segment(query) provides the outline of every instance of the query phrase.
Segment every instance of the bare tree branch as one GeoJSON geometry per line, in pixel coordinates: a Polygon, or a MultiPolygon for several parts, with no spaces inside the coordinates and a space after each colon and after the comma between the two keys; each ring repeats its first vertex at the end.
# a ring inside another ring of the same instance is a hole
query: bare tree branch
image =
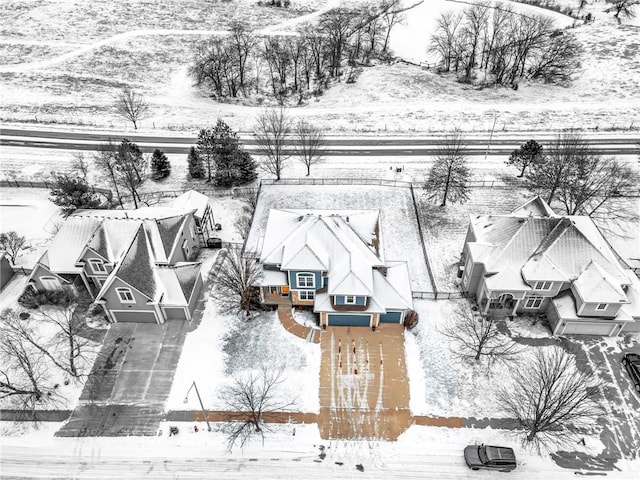
{"type": "Polygon", "coordinates": [[[265,110],[258,115],[254,129],[254,137],[258,146],[257,154],[261,155],[265,158],[261,164],[262,168],[267,172],[276,176],[276,180],[280,180],[283,167],[289,155],[285,150],[285,143],[291,132],[292,124],[285,109],[281,108],[278,109],[270,108],[265,110]]]}
{"type": "Polygon", "coordinates": [[[124,88],[117,97],[114,104],[117,114],[133,123],[135,129],[137,129],[137,122],[149,117],[149,105],[142,95],[139,94],[128,88],[124,88]]]}

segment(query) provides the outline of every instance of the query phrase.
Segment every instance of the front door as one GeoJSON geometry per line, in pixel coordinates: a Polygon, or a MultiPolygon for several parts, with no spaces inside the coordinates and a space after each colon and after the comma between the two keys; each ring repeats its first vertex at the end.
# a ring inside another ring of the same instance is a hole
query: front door
{"type": "Polygon", "coordinates": [[[289,295],[289,286],[282,286],[281,289],[281,293],[283,297],[288,297],[289,295]]]}

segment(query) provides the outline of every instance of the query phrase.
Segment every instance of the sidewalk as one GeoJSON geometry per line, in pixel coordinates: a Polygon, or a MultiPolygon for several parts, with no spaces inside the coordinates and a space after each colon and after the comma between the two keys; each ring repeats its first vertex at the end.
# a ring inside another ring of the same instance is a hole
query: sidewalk
{"type": "Polygon", "coordinates": [[[314,328],[303,326],[294,320],[291,305],[278,305],[278,317],[283,327],[290,333],[300,338],[316,344],[320,343],[320,339],[322,331],[314,328]]]}

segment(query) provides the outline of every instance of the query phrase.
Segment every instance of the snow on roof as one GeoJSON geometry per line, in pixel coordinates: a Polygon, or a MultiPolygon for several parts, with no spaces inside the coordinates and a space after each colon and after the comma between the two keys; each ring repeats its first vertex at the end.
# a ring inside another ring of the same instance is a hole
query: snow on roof
{"type": "Polygon", "coordinates": [[[175,244],[178,239],[178,233],[186,221],[186,218],[183,214],[178,216],[155,221],[163,249],[161,256],[158,251],[157,244],[154,243],[155,250],[157,254],[158,258],[168,259],[170,256],[175,244]]]}
{"type": "Polygon", "coordinates": [[[159,281],[159,286],[163,293],[162,300],[162,305],[175,306],[186,306],[190,298],[200,272],[200,263],[186,263],[173,266],[163,266],[155,268],[155,272],[159,281]]]}
{"type": "Polygon", "coordinates": [[[607,272],[595,261],[591,261],[584,270],[578,277],[573,284],[576,289],[584,301],[596,303],[630,303],[616,279],[607,272]]]}
{"type": "Polygon", "coordinates": [[[100,218],[87,218],[70,216],[62,225],[52,242],[47,251],[48,267],[51,271],[58,273],[80,273],[81,267],[76,267],[76,263],[92,235],[100,225],[102,221],[100,218]]]}
{"type": "Polygon", "coordinates": [[[530,286],[523,281],[520,271],[515,269],[511,265],[507,265],[499,270],[497,273],[485,275],[485,282],[488,288],[492,290],[516,290],[525,291],[530,290],[530,286]]]}
{"type": "MultiPolygon", "coordinates": [[[[477,240],[468,244],[471,254],[475,261],[481,261],[486,264],[488,272],[499,272],[510,267],[515,272],[522,272],[525,282],[531,283],[535,281],[570,281],[576,278],[592,260],[596,260],[602,268],[615,278],[619,285],[624,285],[627,278],[615,252],[611,248],[590,218],[585,216],[556,217],[543,200],[536,197],[515,210],[511,215],[470,217],[471,227],[477,240]],[[544,215],[535,215],[541,211],[544,215]]],[[[508,283],[508,278],[516,279],[512,271],[503,277],[493,277],[488,283],[500,281],[500,286],[508,283]]]]}
{"type": "MultiPolygon", "coordinates": [[[[587,323],[594,321],[601,322],[605,319],[601,317],[581,317],[577,315],[575,299],[569,290],[568,291],[550,300],[558,312],[560,318],[564,320],[569,319],[573,321],[577,320],[581,320],[587,323]]],[[[635,321],[621,308],[613,319],[606,319],[605,321],[614,321],[630,322],[635,321]]]]}
{"type": "Polygon", "coordinates": [[[629,304],[623,307],[631,316],[640,321],[640,280],[632,271],[627,271],[629,278],[630,283],[626,291],[626,296],[629,302],[629,304]]]}
{"type": "Polygon", "coordinates": [[[172,207],[176,209],[195,209],[195,216],[201,219],[204,215],[207,208],[211,203],[209,197],[199,192],[193,190],[189,190],[175,199],[171,204],[172,207]]]}
{"type": "Polygon", "coordinates": [[[287,277],[286,272],[263,269],[261,277],[258,280],[255,286],[283,286],[288,285],[287,277]]]}
{"type": "Polygon", "coordinates": [[[512,211],[510,215],[519,216],[555,216],[554,212],[548,204],[539,195],[534,197],[512,211]]]}
{"type": "Polygon", "coordinates": [[[119,267],[113,274],[133,287],[145,295],[152,300],[155,298],[157,292],[154,274],[154,265],[147,239],[144,229],[140,226],[136,235],[130,247],[126,253],[119,267]]]}
{"type": "Polygon", "coordinates": [[[379,270],[374,270],[374,296],[378,301],[386,310],[393,309],[413,309],[413,304],[411,286],[407,262],[401,261],[389,261],[386,270],[386,276],[382,274],[379,270]]]}

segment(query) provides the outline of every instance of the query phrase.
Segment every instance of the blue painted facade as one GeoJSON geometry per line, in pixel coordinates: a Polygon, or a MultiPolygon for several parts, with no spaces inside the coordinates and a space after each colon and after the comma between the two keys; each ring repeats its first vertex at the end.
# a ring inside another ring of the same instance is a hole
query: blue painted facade
{"type": "Polygon", "coordinates": [[[323,280],[322,276],[322,272],[318,271],[298,270],[291,270],[287,271],[288,281],[290,288],[295,290],[300,289],[311,289],[316,290],[320,288],[323,280]],[[297,280],[297,273],[310,273],[314,275],[314,287],[299,286],[297,280]]]}
{"type": "Polygon", "coordinates": [[[371,315],[340,313],[341,314],[331,313],[327,315],[327,317],[329,326],[371,326],[371,315]]]}
{"type": "Polygon", "coordinates": [[[380,323],[400,323],[402,316],[402,312],[398,311],[389,311],[389,312],[382,314],[380,314],[380,323]]]}
{"type": "Polygon", "coordinates": [[[345,296],[343,295],[337,295],[335,296],[334,297],[334,304],[337,305],[353,305],[362,306],[366,305],[366,297],[364,296],[355,296],[355,303],[346,303],[345,300],[345,296]]]}

